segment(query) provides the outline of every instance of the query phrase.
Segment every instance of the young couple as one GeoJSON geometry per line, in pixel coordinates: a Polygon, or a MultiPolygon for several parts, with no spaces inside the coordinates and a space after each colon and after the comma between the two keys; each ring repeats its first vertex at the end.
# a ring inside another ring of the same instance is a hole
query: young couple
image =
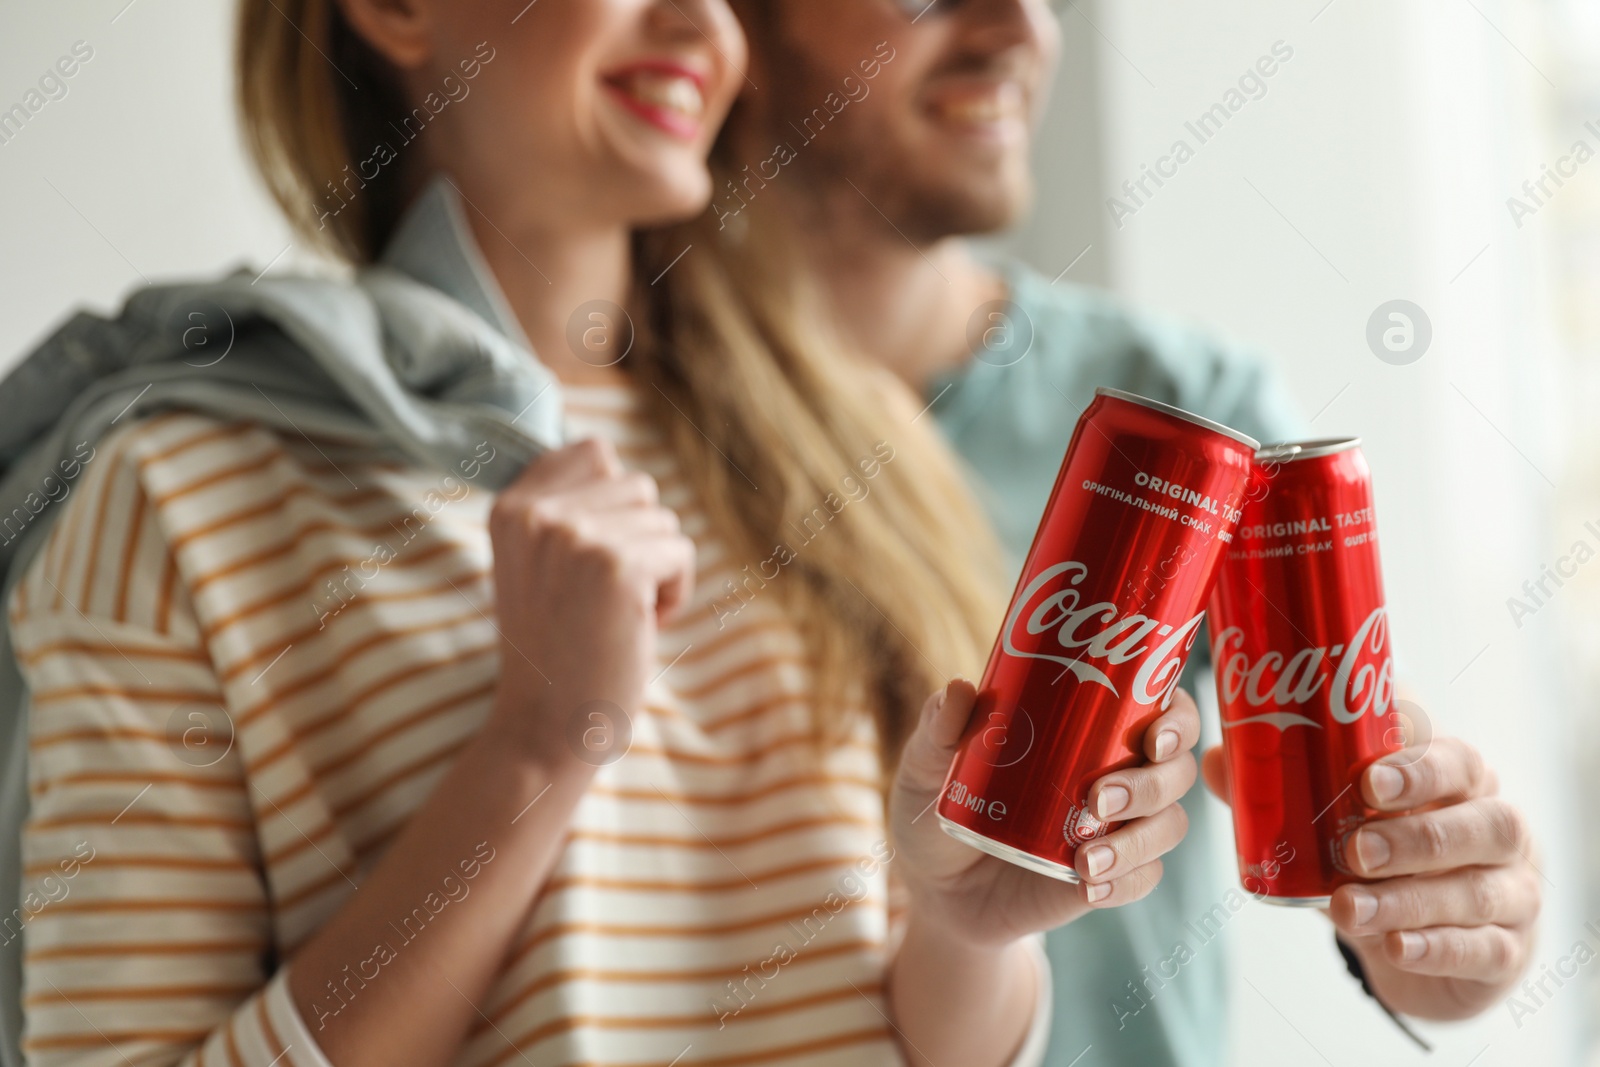
{"type": "MultiPolygon", "coordinates": [[[[1010,225],[1029,203],[1028,142],[1050,78],[1059,29],[1043,0],[244,0],[239,41],[244,128],[267,182],[304,237],[443,293],[384,337],[403,349],[469,316],[555,375],[564,442],[487,488],[454,480],[435,509],[440,473],[375,446],[176,405],[115,424],[8,601],[12,637],[31,696],[26,872],[40,877],[88,840],[95,858],[25,928],[27,1062],[64,1065],[935,1064],[969,1067],[1076,1063],[1220,1064],[1225,1021],[1219,947],[1135,1011],[1127,992],[1229,888],[1208,859],[1209,801],[1184,799],[1200,772],[1225,797],[1217,753],[1195,760],[1200,717],[1184,692],[1145,737],[1150,764],[1100,780],[1091,801],[1126,827],[1081,850],[1079,887],[1032,874],[953,842],[930,816],[1008,593],[1078,413],[1101,384],[1170,401],[1270,441],[1301,433],[1293,407],[1258,362],[1017,266],[980,264],[961,239],[1010,225]],[[1019,359],[974,355],[969,324],[993,305],[1032,328],[1032,348],[1019,359]],[[333,614],[316,608],[379,543],[388,548],[333,614]],[[187,723],[228,736],[197,758],[187,723]]],[[[1347,859],[1375,882],[1336,893],[1329,917],[1377,996],[1395,1011],[1436,1019],[1465,1018],[1496,1002],[1527,963],[1540,896],[1523,824],[1472,747],[1439,739],[1361,779],[1371,805],[1403,814],[1357,833],[1347,859]]],[[[335,293],[348,282],[305,282],[299,294],[335,293]]]]}

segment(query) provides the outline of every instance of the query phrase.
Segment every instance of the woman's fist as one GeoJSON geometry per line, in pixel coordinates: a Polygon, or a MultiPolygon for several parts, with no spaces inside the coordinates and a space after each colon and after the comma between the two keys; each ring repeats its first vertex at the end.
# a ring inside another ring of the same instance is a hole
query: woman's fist
{"type": "Polygon", "coordinates": [[[646,474],[624,470],[611,443],[592,438],[546,454],[533,461],[498,497],[489,516],[496,610],[501,641],[500,677],[490,727],[537,758],[566,759],[568,727],[583,705],[603,700],[630,716],[640,709],[655,660],[657,622],[690,598],[696,556],[692,541],[681,533],[676,514],[660,505],[656,482],[646,474]]]}

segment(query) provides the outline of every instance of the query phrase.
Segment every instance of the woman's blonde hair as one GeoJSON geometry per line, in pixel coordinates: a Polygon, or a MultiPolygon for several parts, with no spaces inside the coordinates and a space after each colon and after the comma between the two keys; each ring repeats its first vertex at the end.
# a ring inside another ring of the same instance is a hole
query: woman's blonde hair
{"type": "MultiPolygon", "coordinates": [[[[716,613],[725,618],[754,597],[772,597],[797,621],[806,643],[820,738],[838,740],[865,706],[875,717],[886,762],[894,760],[924,698],[954,674],[976,676],[1004,607],[999,551],[954,456],[905,390],[885,369],[845,351],[810,312],[806,276],[783,250],[786,221],[773,212],[754,211],[742,240],[727,242],[709,212],[688,223],[636,236],[636,278],[655,278],[688,243],[695,246],[656,286],[635,285],[639,340],[624,364],[735,562],[716,613]]],[[[394,74],[346,25],[333,0],[242,0],[237,43],[240,105],[246,141],[272,193],[299,232],[356,265],[376,258],[419,181],[397,165],[330,220],[316,208],[324,189],[384,138],[380,131],[407,107],[394,74]]]]}

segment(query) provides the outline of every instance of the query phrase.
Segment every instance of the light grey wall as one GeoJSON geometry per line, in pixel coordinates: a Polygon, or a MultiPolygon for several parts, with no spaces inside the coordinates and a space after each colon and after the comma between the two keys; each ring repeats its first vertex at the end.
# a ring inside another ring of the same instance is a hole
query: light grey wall
{"type": "Polygon", "coordinates": [[[1103,197],[1104,146],[1100,75],[1101,49],[1092,20],[1099,21],[1094,0],[1078,0],[1062,18],[1062,52],[1058,74],[1035,146],[1034,165],[1037,193],[1034,211],[1014,232],[989,244],[997,251],[1022,257],[1051,279],[1070,266],[1062,280],[1104,286],[1111,282],[1110,248],[1107,239],[1107,217],[1101,204],[1103,197]]]}
{"type": "MultiPolygon", "coordinates": [[[[1539,863],[1546,904],[1535,968],[1558,961],[1585,934],[1576,900],[1581,883],[1570,764],[1573,593],[1517,624],[1506,601],[1584,533],[1578,521],[1556,522],[1567,487],[1566,382],[1558,373],[1541,246],[1551,213],[1518,230],[1504,202],[1548,158],[1541,132],[1549,117],[1538,0],[1443,5],[1425,0],[1116,0],[1098,6],[1107,197],[1191,134],[1185,125],[1218,101],[1279,40],[1295,53],[1225,125],[1109,235],[1114,288],[1132,302],[1197,321],[1269,353],[1319,434],[1361,434],[1373,469],[1386,584],[1399,665],[1440,732],[1465,736],[1491,756],[1505,792],[1526,810],[1544,845],[1539,863]],[[1381,304],[1399,297],[1419,304],[1432,322],[1432,347],[1406,366],[1382,362],[1367,343],[1367,323],[1381,304]]],[[[1484,1067],[1571,1064],[1593,974],[1568,984],[1529,1020],[1499,1004],[1469,1025],[1423,1027],[1440,1049],[1427,1058],[1396,1033],[1345,975],[1321,916],[1254,907],[1238,915],[1233,990],[1236,1065],[1326,1062],[1374,1067],[1446,1063],[1484,1067]]],[[[1576,131],[1551,132],[1565,151],[1576,131]]]]}
{"type": "MultiPolygon", "coordinates": [[[[1482,5],[1348,0],[1079,0],[1063,13],[1064,61],[1038,152],[1039,200],[1034,216],[1004,243],[1053,277],[1088,245],[1068,280],[1109,284],[1137,303],[1198,320],[1268,350],[1319,429],[1364,434],[1378,480],[1380,522],[1400,654],[1445,729],[1470,735],[1496,758],[1506,790],[1527,806],[1543,836],[1551,901],[1538,962],[1553,962],[1577,937],[1574,857],[1564,754],[1560,604],[1519,630],[1508,623],[1504,603],[1572,531],[1551,529],[1552,482],[1562,483],[1561,382],[1549,380],[1535,228],[1508,230],[1501,203],[1541,161],[1526,132],[1537,123],[1536,79],[1506,37],[1534,56],[1525,0],[1482,5]],[[1295,61],[1156,197],[1118,230],[1104,208],[1108,191],[1166,150],[1183,128],[1280,37],[1296,47],[1295,61]],[[1366,318],[1381,301],[1403,296],[1425,305],[1435,320],[1434,350],[1411,367],[1381,365],[1364,344],[1366,318]]],[[[0,367],[81,301],[107,310],[145,281],[297,259],[287,232],[244,165],[230,111],[230,4],[195,0],[86,0],[72,5],[0,0],[0,108],[9,107],[78,39],[96,54],[0,155],[0,367]]],[[[1323,1062],[1378,1067],[1428,1062],[1483,1067],[1571,1063],[1579,995],[1563,995],[1519,1029],[1502,1008],[1470,1026],[1428,1028],[1443,1050],[1432,1062],[1412,1052],[1342,974],[1321,916],[1253,907],[1236,920],[1235,1063],[1241,1067],[1323,1062]]]]}
{"type": "Polygon", "coordinates": [[[249,260],[262,267],[285,248],[290,238],[244,161],[232,119],[231,3],[164,0],[86,0],[70,4],[0,0],[0,111],[18,102],[80,40],[94,53],[66,83],[66,96],[47,102],[0,151],[0,367],[8,365],[74,306],[83,303],[108,311],[144,281],[216,272],[249,260]]]}

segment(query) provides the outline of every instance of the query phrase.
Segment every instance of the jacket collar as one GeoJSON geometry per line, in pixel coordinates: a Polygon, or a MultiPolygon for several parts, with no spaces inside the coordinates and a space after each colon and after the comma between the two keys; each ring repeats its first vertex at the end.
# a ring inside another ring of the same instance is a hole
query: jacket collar
{"type": "Polygon", "coordinates": [[[531,346],[504,293],[488,265],[468,223],[463,196],[451,178],[443,172],[432,179],[422,193],[410,204],[380,258],[380,263],[436,289],[466,306],[514,343],[531,352],[531,346]]]}

